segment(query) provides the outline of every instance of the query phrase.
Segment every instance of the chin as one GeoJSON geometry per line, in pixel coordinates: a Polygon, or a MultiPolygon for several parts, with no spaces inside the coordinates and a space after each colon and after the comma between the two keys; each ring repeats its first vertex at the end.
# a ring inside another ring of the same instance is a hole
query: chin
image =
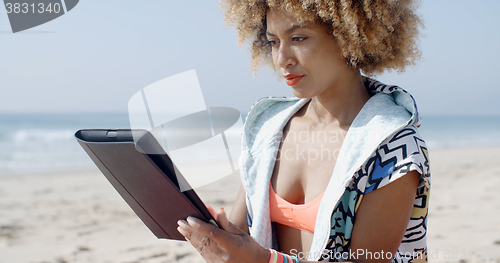
{"type": "Polygon", "coordinates": [[[296,89],[295,90],[292,86],[292,93],[293,93],[295,97],[303,99],[301,98],[310,98],[314,97],[314,95],[306,92],[302,92],[296,89]]]}

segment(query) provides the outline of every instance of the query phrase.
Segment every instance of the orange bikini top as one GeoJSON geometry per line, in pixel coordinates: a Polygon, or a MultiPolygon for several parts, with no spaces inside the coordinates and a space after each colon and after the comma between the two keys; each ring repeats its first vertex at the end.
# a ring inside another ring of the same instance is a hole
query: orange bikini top
{"type": "Polygon", "coordinates": [[[270,183],[269,192],[269,200],[271,221],[274,222],[312,233],[314,233],[315,224],[318,211],[324,193],[323,193],[307,204],[292,204],[282,198],[276,194],[270,183]]]}

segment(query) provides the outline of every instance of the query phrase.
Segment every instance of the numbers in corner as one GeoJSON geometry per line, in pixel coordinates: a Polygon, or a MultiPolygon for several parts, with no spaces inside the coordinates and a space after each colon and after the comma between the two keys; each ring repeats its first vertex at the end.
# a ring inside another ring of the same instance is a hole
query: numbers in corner
{"type": "Polygon", "coordinates": [[[35,3],[30,4],[26,3],[6,3],[5,6],[6,10],[8,14],[13,13],[17,14],[22,13],[22,14],[33,13],[53,13],[51,12],[57,13],[61,12],[61,5],[58,3],[49,3],[46,7],[43,3],[39,3],[39,4],[35,6],[35,3]]]}

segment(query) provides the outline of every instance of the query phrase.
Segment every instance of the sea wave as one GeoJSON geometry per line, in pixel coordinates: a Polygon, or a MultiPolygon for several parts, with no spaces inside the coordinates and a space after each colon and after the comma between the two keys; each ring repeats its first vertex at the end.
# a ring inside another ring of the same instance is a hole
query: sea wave
{"type": "Polygon", "coordinates": [[[74,135],[75,131],[70,129],[21,129],[13,132],[11,137],[13,142],[19,144],[19,143],[34,142],[53,142],[63,140],[69,140],[74,139],[74,135]]]}

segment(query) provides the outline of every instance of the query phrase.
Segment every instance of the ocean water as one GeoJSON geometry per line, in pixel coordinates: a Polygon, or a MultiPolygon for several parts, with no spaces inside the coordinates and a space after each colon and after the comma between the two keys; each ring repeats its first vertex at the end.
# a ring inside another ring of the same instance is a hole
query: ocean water
{"type": "Polygon", "coordinates": [[[77,130],[85,128],[129,128],[128,114],[96,114],[0,114],[0,175],[7,174],[29,172],[39,172],[59,170],[87,169],[95,165],[77,142],[74,135],[77,130]]]}
{"type": "Polygon", "coordinates": [[[424,139],[429,149],[444,148],[471,147],[477,147],[500,146],[500,116],[425,116],[422,117],[422,124],[419,129],[420,134],[424,139]]]}
{"type": "MultiPolygon", "coordinates": [[[[102,114],[0,114],[0,175],[9,174],[39,172],[59,170],[69,170],[95,168],[94,164],[74,138],[74,134],[77,130],[85,128],[129,128],[130,126],[127,114],[114,114],[104,113],[102,114]]],[[[422,116],[423,122],[419,130],[430,149],[445,148],[467,147],[500,146],[500,116],[494,117],[475,116],[459,117],[433,116],[422,116]]]]}

